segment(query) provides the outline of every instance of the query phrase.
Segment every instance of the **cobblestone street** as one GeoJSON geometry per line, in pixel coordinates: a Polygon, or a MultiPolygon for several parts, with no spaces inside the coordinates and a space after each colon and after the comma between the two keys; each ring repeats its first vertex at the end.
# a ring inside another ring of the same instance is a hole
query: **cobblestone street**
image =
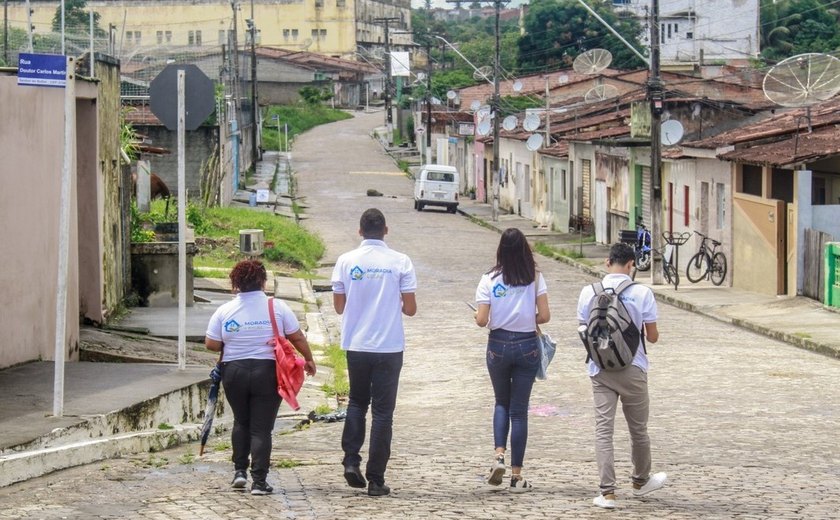
{"type": "MultiPolygon", "coordinates": [[[[195,445],[75,468],[0,489],[0,518],[140,518],[144,519],[249,518],[342,519],[439,519],[600,518],[610,514],[624,518],[795,519],[837,518],[840,507],[840,449],[837,444],[840,404],[833,398],[840,376],[840,362],[660,303],[660,342],[649,347],[653,470],[668,472],[667,487],[642,499],[630,496],[629,440],[623,418],[616,421],[616,470],[622,484],[615,513],[593,508],[591,501],[598,489],[591,387],[583,365],[584,353],[576,334],[575,307],[580,287],[595,280],[566,265],[540,257],[538,263],[547,280],[552,321],[543,328],[558,340],[558,350],[547,381],[536,383],[531,403],[530,432],[524,472],[536,489],[517,496],[482,483],[492,454],[492,391],[484,362],[486,332],[475,327],[469,307],[480,275],[492,266],[499,235],[462,217],[433,209],[417,213],[412,206],[412,184],[368,135],[382,120],[382,114],[357,114],[357,118],[316,129],[298,138],[293,152],[300,194],[306,196],[308,226],[327,241],[327,263],[358,243],[358,218],[364,209],[375,206],[383,210],[389,225],[388,244],[413,258],[419,282],[417,317],[406,318],[408,344],[396,412],[392,459],[385,478],[393,491],[390,497],[372,498],[346,486],[342,475],[340,441],[342,423],[316,424],[300,431],[275,436],[271,481],[276,494],[262,498],[228,490],[232,469],[227,438],[213,439],[210,453],[199,459],[195,445]],[[366,197],[367,189],[380,190],[382,198],[366,197]]],[[[327,324],[337,327],[329,294],[320,295],[327,324]]]]}

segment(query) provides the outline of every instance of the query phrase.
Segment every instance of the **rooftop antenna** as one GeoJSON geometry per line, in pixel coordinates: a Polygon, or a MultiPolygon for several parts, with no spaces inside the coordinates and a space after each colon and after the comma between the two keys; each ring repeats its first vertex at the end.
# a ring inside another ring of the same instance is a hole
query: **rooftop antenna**
{"type": "Polygon", "coordinates": [[[811,132],[811,124],[810,109],[811,105],[828,100],[840,92],[840,60],[828,54],[816,53],[805,53],[788,58],[780,62],[770,69],[763,81],[763,91],[768,100],[782,106],[796,108],[806,108],[806,115],[808,122],[808,131],[811,132]]]}
{"type": "Polygon", "coordinates": [[[612,55],[608,50],[602,49],[592,49],[584,52],[577,56],[573,62],[573,70],[581,74],[590,75],[599,73],[608,67],[611,63],[612,59],[612,55]]]}

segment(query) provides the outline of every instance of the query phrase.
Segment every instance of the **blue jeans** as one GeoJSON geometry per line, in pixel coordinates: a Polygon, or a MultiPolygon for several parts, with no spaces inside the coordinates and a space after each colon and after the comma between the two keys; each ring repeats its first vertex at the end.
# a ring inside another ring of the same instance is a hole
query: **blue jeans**
{"type": "Polygon", "coordinates": [[[360,450],[365,439],[367,409],[371,406],[372,418],[366,476],[367,480],[380,485],[384,485],[384,475],[391,451],[392,428],[399,378],[403,362],[403,353],[379,353],[347,351],[347,363],[349,383],[349,400],[342,438],[342,447],[345,454],[343,464],[348,465],[359,466],[361,462],[360,450]]]}
{"type": "Polygon", "coordinates": [[[497,329],[490,332],[487,348],[487,365],[495,396],[495,404],[493,420],[493,427],[495,447],[506,448],[508,433],[511,441],[511,466],[522,467],[528,434],[528,415],[529,399],[540,361],[537,340],[535,332],[522,333],[497,329]]]}

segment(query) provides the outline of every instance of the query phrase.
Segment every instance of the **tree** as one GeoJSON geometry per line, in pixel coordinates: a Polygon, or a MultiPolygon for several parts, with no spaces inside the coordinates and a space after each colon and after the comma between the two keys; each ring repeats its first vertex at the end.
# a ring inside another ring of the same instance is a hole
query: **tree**
{"type": "MultiPolygon", "coordinates": [[[[18,28],[10,27],[8,37],[8,50],[10,51],[10,55],[15,54],[26,46],[28,41],[28,37],[25,30],[18,28]]],[[[5,38],[4,27],[0,24],[0,46],[7,40],[5,38]]],[[[0,52],[0,66],[12,66],[12,63],[5,63],[3,52],[0,52]]],[[[15,63],[14,66],[18,66],[15,63]]]]}
{"type": "MultiPolygon", "coordinates": [[[[575,56],[584,50],[595,48],[605,48],[613,54],[613,68],[635,68],[644,66],[644,62],[640,59],[585,9],[574,0],[532,0],[524,21],[525,32],[518,44],[518,59],[520,68],[525,71],[532,71],[571,64],[575,56]]],[[[613,10],[611,4],[591,1],[591,7],[609,24],[637,49],[643,48],[639,40],[642,30],[637,20],[631,15],[617,15],[613,10]]]]}
{"type": "Polygon", "coordinates": [[[773,2],[773,0],[761,0],[760,12],[761,18],[761,58],[769,62],[776,62],[796,54],[815,52],[835,52],[840,46],[840,34],[838,34],[838,13],[836,9],[827,7],[836,3],[825,0],[793,0],[789,2],[773,2]]]}
{"type": "MultiPolygon", "coordinates": [[[[89,36],[90,28],[89,12],[84,9],[86,6],[86,0],[65,0],[65,33],[77,36],[77,38],[83,36],[89,36]]],[[[52,32],[61,32],[61,6],[56,9],[52,22],[52,32]]],[[[93,12],[94,24],[94,35],[103,37],[106,33],[99,27],[100,13],[93,12]]]]}

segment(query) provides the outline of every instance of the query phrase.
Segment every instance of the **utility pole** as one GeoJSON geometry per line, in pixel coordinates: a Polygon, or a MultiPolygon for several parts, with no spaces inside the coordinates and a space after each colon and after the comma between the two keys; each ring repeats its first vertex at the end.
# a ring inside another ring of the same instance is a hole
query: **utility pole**
{"type": "Polygon", "coordinates": [[[8,36],[8,0],[4,0],[3,5],[4,13],[4,39],[3,43],[4,51],[4,62],[5,66],[10,66],[8,52],[9,37],[8,36]]]}
{"type": "Polygon", "coordinates": [[[399,22],[401,18],[395,17],[383,17],[375,18],[372,22],[384,24],[385,54],[385,75],[386,73],[384,93],[386,123],[388,144],[391,144],[393,128],[393,116],[391,108],[391,71],[390,31],[390,24],[399,22]]]}
{"type": "Polygon", "coordinates": [[[251,102],[252,152],[252,161],[255,171],[257,162],[259,158],[258,145],[258,137],[257,114],[258,109],[257,96],[257,62],[255,49],[256,43],[256,30],[254,14],[254,1],[251,0],[251,18],[248,23],[250,32],[251,46],[251,102]]]}
{"type": "Polygon", "coordinates": [[[500,12],[502,0],[494,0],[495,14],[495,41],[494,64],[494,91],[492,105],[492,109],[495,117],[493,119],[493,179],[491,180],[492,190],[492,221],[497,223],[499,214],[499,197],[501,177],[499,141],[501,116],[499,111],[500,105],[500,12]]]}
{"type": "Polygon", "coordinates": [[[431,55],[432,41],[429,37],[426,42],[427,66],[427,90],[425,98],[426,120],[425,130],[426,132],[426,164],[430,164],[432,161],[432,137],[431,139],[432,127],[431,123],[432,115],[431,99],[432,97],[432,84],[431,80],[433,67],[431,55]]]}
{"type": "MultiPolygon", "coordinates": [[[[661,115],[663,107],[663,89],[660,74],[660,40],[659,17],[659,0],[651,0],[650,35],[650,48],[651,52],[650,73],[648,84],[648,98],[650,103],[651,117],[650,131],[651,147],[651,233],[652,249],[661,251],[663,242],[661,225],[662,211],[661,166],[661,115]]],[[[653,284],[662,283],[661,257],[652,254],[651,274],[653,284]]]]}

